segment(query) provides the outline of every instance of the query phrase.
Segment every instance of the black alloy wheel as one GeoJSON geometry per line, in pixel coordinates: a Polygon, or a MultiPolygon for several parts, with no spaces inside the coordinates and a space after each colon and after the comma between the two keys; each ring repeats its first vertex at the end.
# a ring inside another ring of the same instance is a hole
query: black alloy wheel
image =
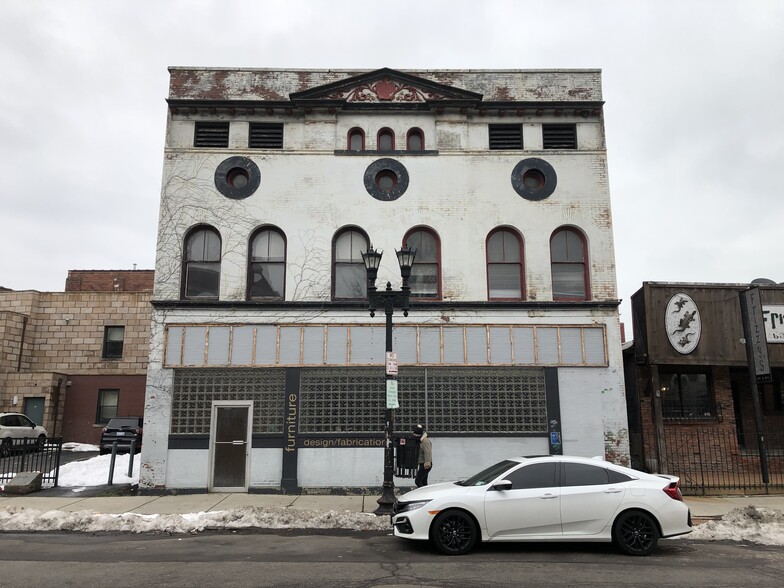
{"type": "Polygon", "coordinates": [[[613,527],[613,537],[614,541],[621,551],[629,555],[648,555],[656,548],[659,537],[658,527],[653,517],[643,511],[628,511],[620,514],[613,527]]]}
{"type": "Polygon", "coordinates": [[[12,442],[11,438],[4,438],[0,444],[0,457],[6,457],[11,454],[11,446],[12,442]]]}
{"type": "Polygon", "coordinates": [[[474,546],[477,540],[477,527],[472,517],[463,511],[457,510],[448,510],[439,514],[434,521],[431,528],[431,539],[437,550],[446,555],[462,555],[468,553],[474,546]]]}
{"type": "Polygon", "coordinates": [[[41,450],[45,447],[46,441],[46,437],[45,435],[41,435],[37,438],[36,445],[36,451],[40,451],[41,450]]]}

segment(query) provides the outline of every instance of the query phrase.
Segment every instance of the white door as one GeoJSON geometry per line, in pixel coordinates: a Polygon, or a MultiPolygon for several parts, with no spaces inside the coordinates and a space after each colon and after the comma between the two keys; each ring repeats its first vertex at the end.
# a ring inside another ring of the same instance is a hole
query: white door
{"type": "Polygon", "coordinates": [[[212,406],[210,444],[210,491],[229,492],[247,492],[249,477],[253,402],[249,401],[213,401],[212,406]]]}

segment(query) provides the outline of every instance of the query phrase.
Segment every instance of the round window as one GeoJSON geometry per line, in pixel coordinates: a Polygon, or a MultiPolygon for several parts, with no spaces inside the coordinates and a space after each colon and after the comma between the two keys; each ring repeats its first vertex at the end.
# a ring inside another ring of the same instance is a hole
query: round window
{"type": "Polygon", "coordinates": [[[245,199],[254,193],[260,185],[261,175],[258,166],[247,157],[235,156],[227,159],[220,163],[216,170],[214,179],[216,187],[221,194],[232,199],[245,199]]]}
{"type": "Polygon", "coordinates": [[[523,198],[534,201],[542,200],[552,195],[556,188],[557,178],[554,168],[544,160],[537,158],[531,158],[520,161],[514,168],[511,175],[512,187],[523,198]]]}
{"type": "Polygon", "coordinates": [[[398,161],[386,158],[375,161],[367,168],[364,175],[364,183],[367,191],[372,197],[382,201],[392,201],[398,199],[406,191],[409,181],[408,173],[405,167],[398,161]]]}

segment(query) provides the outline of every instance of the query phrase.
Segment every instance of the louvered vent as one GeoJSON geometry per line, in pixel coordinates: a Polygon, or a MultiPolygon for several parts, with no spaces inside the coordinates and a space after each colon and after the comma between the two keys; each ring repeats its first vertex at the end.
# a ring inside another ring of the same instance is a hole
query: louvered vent
{"type": "Polygon", "coordinates": [[[249,148],[268,149],[283,149],[283,124],[279,123],[250,123],[249,148]]]}
{"type": "Polygon", "coordinates": [[[543,134],[543,149],[577,149],[576,124],[542,124],[543,134]]]}
{"type": "Polygon", "coordinates": [[[492,150],[519,150],[523,148],[522,124],[491,124],[489,127],[489,148],[492,150]]]}
{"type": "Polygon", "coordinates": [[[229,139],[229,122],[196,122],[194,142],[194,146],[199,147],[204,147],[227,148],[229,139]]]}

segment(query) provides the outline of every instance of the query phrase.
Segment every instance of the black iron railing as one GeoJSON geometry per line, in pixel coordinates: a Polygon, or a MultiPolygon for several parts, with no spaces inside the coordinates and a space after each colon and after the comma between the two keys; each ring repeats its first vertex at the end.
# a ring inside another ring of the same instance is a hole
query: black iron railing
{"type": "Polygon", "coordinates": [[[42,440],[36,439],[11,439],[3,448],[2,454],[0,454],[0,484],[5,484],[11,481],[16,474],[27,472],[42,472],[42,487],[58,487],[59,468],[63,439],[59,437],[42,440]]]}
{"type": "MultiPolygon", "coordinates": [[[[767,470],[765,475],[757,444],[744,443],[744,437],[731,430],[722,430],[709,427],[689,427],[680,429],[665,428],[665,455],[657,457],[652,440],[646,440],[645,455],[646,469],[669,473],[681,477],[681,489],[684,494],[691,495],[717,494],[723,492],[766,493],[784,493],[784,434],[764,435],[767,470]]],[[[756,435],[746,435],[745,439],[756,440],[756,435]]]]}

